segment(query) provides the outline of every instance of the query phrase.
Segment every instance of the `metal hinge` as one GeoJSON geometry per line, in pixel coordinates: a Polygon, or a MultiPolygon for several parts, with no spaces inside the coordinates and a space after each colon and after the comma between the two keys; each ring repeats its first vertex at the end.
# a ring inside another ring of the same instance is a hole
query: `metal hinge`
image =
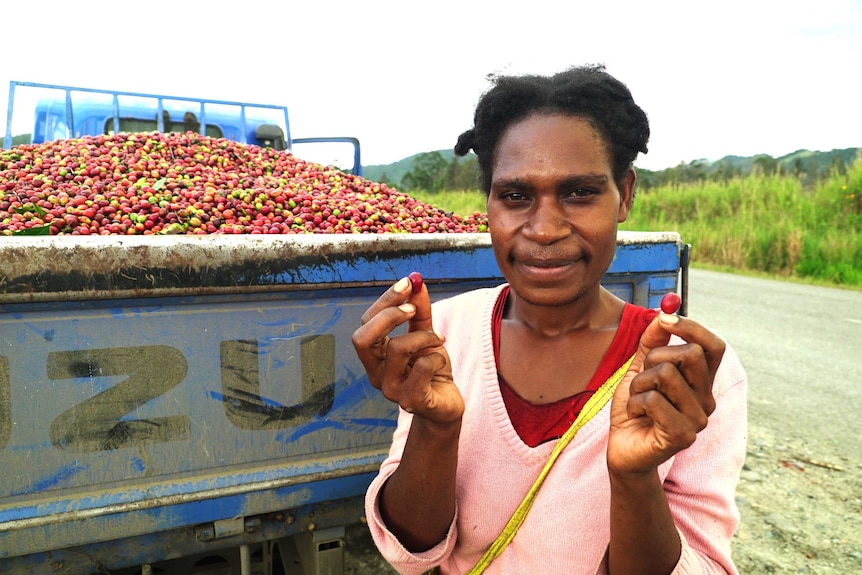
{"type": "Polygon", "coordinates": [[[215,521],[213,523],[197,526],[195,530],[195,536],[198,541],[205,542],[211,541],[222,538],[248,533],[252,533],[260,529],[261,525],[260,519],[240,517],[215,521]]]}

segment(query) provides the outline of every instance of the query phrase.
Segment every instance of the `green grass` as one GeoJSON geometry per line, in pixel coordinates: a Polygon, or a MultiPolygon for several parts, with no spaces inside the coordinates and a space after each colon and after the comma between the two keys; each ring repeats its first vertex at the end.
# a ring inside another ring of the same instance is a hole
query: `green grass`
{"type": "Polygon", "coordinates": [[[412,191],[408,193],[414,199],[441,209],[463,216],[471,215],[475,212],[485,213],[486,208],[485,195],[480,191],[476,190],[462,191],[449,191],[429,192],[421,191],[412,191]]]}
{"type": "Polygon", "coordinates": [[[836,172],[807,190],[796,176],[753,174],[723,182],[712,182],[657,188],[638,195],[629,220],[620,228],[635,230],[676,230],[691,245],[693,262],[742,271],[759,272],[774,276],[801,278],[835,285],[862,286],[862,158],[843,173],[836,172]]]}
{"type": "MultiPolygon", "coordinates": [[[[692,248],[692,265],[772,277],[781,277],[810,283],[858,288],[862,287],[862,157],[843,172],[836,171],[813,186],[806,188],[799,177],[787,174],[766,175],[755,173],[724,181],[713,181],[665,186],[638,193],[629,219],[620,229],[646,231],[677,231],[692,248]]],[[[485,211],[485,196],[479,191],[410,192],[412,197],[440,208],[462,215],[485,211]]]]}

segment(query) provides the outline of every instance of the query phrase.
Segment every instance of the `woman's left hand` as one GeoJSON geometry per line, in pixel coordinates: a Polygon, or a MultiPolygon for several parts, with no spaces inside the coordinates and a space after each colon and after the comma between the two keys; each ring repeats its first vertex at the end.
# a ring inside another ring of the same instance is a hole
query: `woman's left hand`
{"type": "Polygon", "coordinates": [[[660,313],[644,331],[631,366],[616,391],[611,405],[609,441],[607,455],[609,472],[619,475],[626,476],[653,472],[662,463],[694,443],[697,433],[704,429],[716,405],[712,392],[713,381],[725,350],[725,342],[715,334],[691,319],[674,315],[660,313]],[[671,334],[679,336],[686,344],[668,346],[671,334]]]}

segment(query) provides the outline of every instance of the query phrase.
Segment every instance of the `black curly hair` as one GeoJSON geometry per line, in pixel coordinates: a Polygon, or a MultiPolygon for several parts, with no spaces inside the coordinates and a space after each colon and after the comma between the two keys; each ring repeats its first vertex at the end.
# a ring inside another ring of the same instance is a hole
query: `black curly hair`
{"type": "Polygon", "coordinates": [[[627,86],[608,73],[602,64],[573,67],[550,76],[534,75],[512,75],[490,76],[493,85],[480,99],[474,112],[474,127],[460,135],[454,150],[457,155],[464,156],[472,149],[476,153],[480,170],[480,186],[486,194],[490,191],[492,166],[500,139],[511,125],[537,113],[556,113],[584,118],[589,121],[609,145],[614,180],[619,184],[639,153],[646,153],[650,131],[646,114],[635,102],[627,86]]]}

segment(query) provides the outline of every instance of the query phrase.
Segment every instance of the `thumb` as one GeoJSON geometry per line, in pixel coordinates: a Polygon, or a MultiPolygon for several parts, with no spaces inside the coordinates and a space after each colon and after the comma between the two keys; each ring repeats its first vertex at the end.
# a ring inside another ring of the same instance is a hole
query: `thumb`
{"type": "Polygon", "coordinates": [[[650,351],[655,348],[665,346],[670,342],[671,333],[663,326],[672,324],[679,320],[677,315],[660,312],[648,325],[641,336],[635,356],[631,367],[637,371],[641,371],[645,358],[650,351]]]}

